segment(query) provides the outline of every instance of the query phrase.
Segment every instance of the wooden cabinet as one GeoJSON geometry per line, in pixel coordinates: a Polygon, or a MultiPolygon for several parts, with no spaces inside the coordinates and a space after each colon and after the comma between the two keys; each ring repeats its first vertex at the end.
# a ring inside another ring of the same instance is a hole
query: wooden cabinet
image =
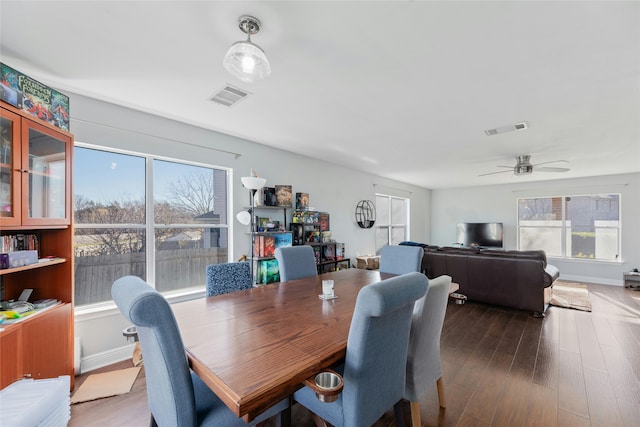
{"type": "Polygon", "coordinates": [[[71,183],[73,135],[0,102],[1,137],[0,142],[0,237],[12,235],[35,235],[39,243],[39,258],[51,257],[52,260],[15,268],[0,269],[0,298],[4,301],[18,298],[24,288],[33,288],[30,301],[52,298],[61,303],[13,321],[6,321],[0,325],[0,389],[22,377],[45,378],[69,375],[73,386],[73,342],[73,239],[71,183]]]}
{"type": "Polygon", "coordinates": [[[71,221],[71,172],[72,136],[45,123],[38,123],[37,119],[30,119],[3,108],[1,119],[2,136],[0,150],[0,226],[41,226],[70,225],[71,221]]]}
{"type": "Polygon", "coordinates": [[[67,373],[73,372],[73,348],[66,344],[73,338],[69,332],[73,330],[70,323],[72,308],[70,304],[62,304],[49,309],[47,313],[25,320],[22,326],[23,369],[26,374],[35,379],[58,377],[62,372],[67,373]],[[58,364],[50,363],[52,353],[56,355],[59,360],[58,364]]]}
{"type": "Polygon", "coordinates": [[[23,366],[21,357],[15,357],[16,350],[22,348],[22,328],[12,328],[4,329],[0,326],[0,339],[0,389],[21,378],[24,376],[23,366]]]}

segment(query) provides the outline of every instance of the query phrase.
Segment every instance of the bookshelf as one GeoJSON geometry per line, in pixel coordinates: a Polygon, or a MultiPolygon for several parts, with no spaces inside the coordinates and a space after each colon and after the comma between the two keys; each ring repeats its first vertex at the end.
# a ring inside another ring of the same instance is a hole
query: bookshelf
{"type": "Polygon", "coordinates": [[[254,259],[253,263],[254,281],[256,285],[262,285],[279,281],[279,270],[277,261],[274,256],[275,247],[292,246],[292,232],[286,231],[287,217],[287,210],[291,206],[269,206],[262,205],[254,207],[254,214],[256,218],[255,224],[256,228],[253,232],[253,246],[254,259]],[[270,232],[261,222],[262,218],[271,223],[277,222],[278,226],[276,230],[270,232]]]}
{"type": "Polygon", "coordinates": [[[293,220],[290,225],[290,229],[293,235],[292,240],[292,245],[308,245],[313,247],[316,260],[317,270],[319,274],[327,272],[334,271],[344,268],[351,268],[350,259],[345,257],[345,247],[344,243],[333,241],[329,227],[329,214],[325,212],[308,211],[294,211],[293,216],[293,220]]]}

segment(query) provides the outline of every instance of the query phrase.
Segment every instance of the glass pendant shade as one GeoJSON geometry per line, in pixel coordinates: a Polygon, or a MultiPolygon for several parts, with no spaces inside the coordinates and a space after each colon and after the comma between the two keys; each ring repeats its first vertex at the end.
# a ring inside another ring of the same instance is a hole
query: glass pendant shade
{"type": "Polygon", "coordinates": [[[268,60],[263,50],[255,44],[249,41],[238,41],[231,46],[225,56],[223,62],[224,67],[234,76],[244,82],[252,82],[267,77],[271,72],[271,68],[268,60]]]}

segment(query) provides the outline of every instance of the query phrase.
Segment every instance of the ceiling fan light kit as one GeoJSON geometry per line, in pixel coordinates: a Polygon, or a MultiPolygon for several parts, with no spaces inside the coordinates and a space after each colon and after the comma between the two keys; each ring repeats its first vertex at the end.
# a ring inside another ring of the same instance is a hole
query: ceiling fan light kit
{"type": "Polygon", "coordinates": [[[533,166],[530,162],[530,155],[524,155],[516,157],[517,162],[513,169],[514,175],[523,175],[533,173],[533,166]]]}

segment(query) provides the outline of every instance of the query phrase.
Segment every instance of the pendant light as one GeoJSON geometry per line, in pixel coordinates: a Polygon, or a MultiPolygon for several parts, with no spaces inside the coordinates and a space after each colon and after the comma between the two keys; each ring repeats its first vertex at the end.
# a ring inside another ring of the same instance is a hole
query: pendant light
{"type": "Polygon", "coordinates": [[[247,40],[235,42],[229,49],[224,57],[223,64],[226,69],[234,76],[242,81],[251,83],[256,80],[262,79],[268,76],[271,72],[271,67],[263,49],[251,41],[251,36],[259,32],[261,24],[257,18],[243,14],[238,20],[240,30],[247,34],[247,40]]]}

